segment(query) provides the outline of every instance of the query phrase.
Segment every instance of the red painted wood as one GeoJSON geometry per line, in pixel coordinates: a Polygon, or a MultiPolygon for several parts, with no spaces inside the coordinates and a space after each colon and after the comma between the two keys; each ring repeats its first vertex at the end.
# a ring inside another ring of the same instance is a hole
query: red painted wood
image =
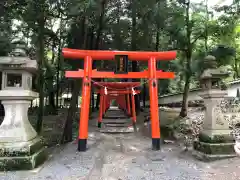
{"type": "Polygon", "coordinates": [[[117,55],[128,55],[129,60],[146,61],[150,59],[152,57],[156,58],[156,60],[172,60],[176,58],[177,52],[175,51],[157,52],[137,51],[117,51],[89,50],[79,50],[75,49],[63,48],[63,50],[62,50],[64,58],[77,59],[81,59],[87,56],[91,56],[93,60],[114,60],[114,56],[117,55]]]}

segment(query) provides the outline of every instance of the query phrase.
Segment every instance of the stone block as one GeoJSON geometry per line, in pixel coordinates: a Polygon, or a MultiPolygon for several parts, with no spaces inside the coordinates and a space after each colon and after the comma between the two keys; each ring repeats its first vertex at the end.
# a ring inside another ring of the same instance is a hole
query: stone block
{"type": "Polygon", "coordinates": [[[195,158],[201,161],[208,162],[219,160],[225,159],[232,158],[236,157],[236,154],[216,154],[218,155],[214,154],[206,154],[199,151],[193,151],[193,153],[192,153],[195,158]]]}
{"type": "Polygon", "coordinates": [[[194,142],[193,147],[194,149],[193,156],[200,160],[205,161],[211,161],[228,158],[235,157],[236,155],[235,151],[234,150],[234,141],[232,136],[231,138],[231,135],[224,134],[220,135],[222,134],[212,136],[208,136],[208,135],[202,133],[199,137],[199,140],[194,142]]]}
{"type": "Polygon", "coordinates": [[[35,168],[42,164],[47,158],[47,154],[46,149],[43,144],[43,143],[39,137],[27,142],[17,143],[0,143],[0,171],[22,170],[30,170],[35,168]]]}
{"type": "MultiPolygon", "coordinates": [[[[207,132],[205,131],[204,131],[199,134],[199,141],[207,143],[234,143],[235,141],[233,137],[230,133],[230,131],[225,131],[226,132],[220,134],[220,132],[218,134],[214,134],[214,132],[217,132],[215,131],[209,131],[213,133],[205,133],[207,132]]],[[[221,132],[225,132],[223,131],[221,131],[221,132]]]]}
{"type": "Polygon", "coordinates": [[[216,144],[200,142],[199,141],[195,141],[194,144],[194,149],[203,153],[208,154],[216,155],[221,154],[219,155],[228,154],[235,154],[234,147],[233,148],[234,144],[235,143],[216,143],[216,144]]]}

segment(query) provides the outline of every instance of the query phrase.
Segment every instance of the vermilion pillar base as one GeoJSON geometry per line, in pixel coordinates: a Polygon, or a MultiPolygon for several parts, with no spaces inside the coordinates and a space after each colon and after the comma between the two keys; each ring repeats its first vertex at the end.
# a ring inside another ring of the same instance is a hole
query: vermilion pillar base
{"type": "Polygon", "coordinates": [[[79,139],[78,142],[78,151],[83,152],[87,150],[87,139],[79,139]]]}
{"type": "Polygon", "coordinates": [[[152,138],[152,150],[156,150],[154,151],[160,150],[160,141],[161,143],[160,138],[152,138]]]}

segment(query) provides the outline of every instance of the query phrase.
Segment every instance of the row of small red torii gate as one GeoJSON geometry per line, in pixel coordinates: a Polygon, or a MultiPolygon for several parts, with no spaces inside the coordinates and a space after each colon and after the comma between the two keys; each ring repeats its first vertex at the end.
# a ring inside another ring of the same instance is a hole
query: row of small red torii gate
{"type": "MultiPolygon", "coordinates": [[[[78,151],[86,151],[87,149],[88,128],[90,101],[92,79],[101,78],[134,79],[148,79],[149,84],[150,106],[151,129],[152,141],[152,150],[160,150],[160,124],[158,106],[158,83],[157,79],[170,79],[174,78],[174,72],[164,72],[156,69],[156,62],[159,60],[174,60],[176,57],[176,51],[157,52],[119,51],[88,50],[80,50],[64,48],[63,53],[64,58],[73,59],[84,59],[84,69],[80,69],[77,71],[65,71],[65,77],[70,78],[83,78],[82,89],[82,100],[81,104],[79,128],[78,143],[78,151]],[[92,64],[93,60],[109,60],[113,61],[117,59],[116,65],[119,69],[114,72],[97,71],[96,69],[92,69],[92,64]],[[132,72],[124,71],[127,65],[127,61],[122,60],[133,60],[144,61],[148,61],[148,69],[141,72],[132,72]]],[[[97,93],[100,93],[100,105],[98,123],[98,127],[101,127],[101,124],[103,115],[110,106],[110,100],[114,98],[117,100],[119,107],[124,109],[132,116],[133,124],[136,123],[136,116],[134,100],[134,95],[141,92],[139,90],[135,90],[134,87],[140,86],[139,82],[99,82],[93,83],[98,89],[97,93]],[[125,96],[127,102],[122,101],[121,96],[125,96]],[[129,107],[131,102],[132,108],[129,107]]]]}

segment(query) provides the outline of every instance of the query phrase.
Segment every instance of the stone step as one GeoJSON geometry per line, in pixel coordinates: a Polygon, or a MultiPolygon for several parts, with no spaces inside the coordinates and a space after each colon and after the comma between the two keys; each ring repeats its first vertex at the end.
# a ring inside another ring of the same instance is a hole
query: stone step
{"type": "Polygon", "coordinates": [[[124,111],[120,110],[109,110],[105,113],[120,113],[124,114],[124,111]]]}
{"type": "Polygon", "coordinates": [[[106,112],[105,115],[108,116],[126,116],[125,113],[121,112],[111,113],[106,112]]]}
{"type": "Polygon", "coordinates": [[[124,116],[106,116],[108,115],[104,116],[104,119],[125,119],[129,117],[124,116]]]}
{"type": "Polygon", "coordinates": [[[104,123],[120,124],[131,122],[133,121],[130,119],[125,119],[127,118],[123,119],[105,119],[105,118],[101,121],[104,123]]]}
{"type": "Polygon", "coordinates": [[[103,124],[107,127],[128,127],[132,125],[129,123],[113,124],[105,124],[105,123],[103,124]]]}
{"type": "Polygon", "coordinates": [[[110,110],[107,110],[106,114],[107,113],[124,113],[124,111],[120,110],[112,110],[114,111],[110,110]]]}
{"type": "Polygon", "coordinates": [[[110,107],[108,111],[119,111],[121,110],[117,107],[110,107]]]}
{"type": "Polygon", "coordinates": [[[134,128],[132,127],[121,127],[123,128],[117,127],[118,128],[114,127],[103,127],[105,128],[101,128],[100,131],[102,133],[133,133],[134,132],[134,128]]]}

